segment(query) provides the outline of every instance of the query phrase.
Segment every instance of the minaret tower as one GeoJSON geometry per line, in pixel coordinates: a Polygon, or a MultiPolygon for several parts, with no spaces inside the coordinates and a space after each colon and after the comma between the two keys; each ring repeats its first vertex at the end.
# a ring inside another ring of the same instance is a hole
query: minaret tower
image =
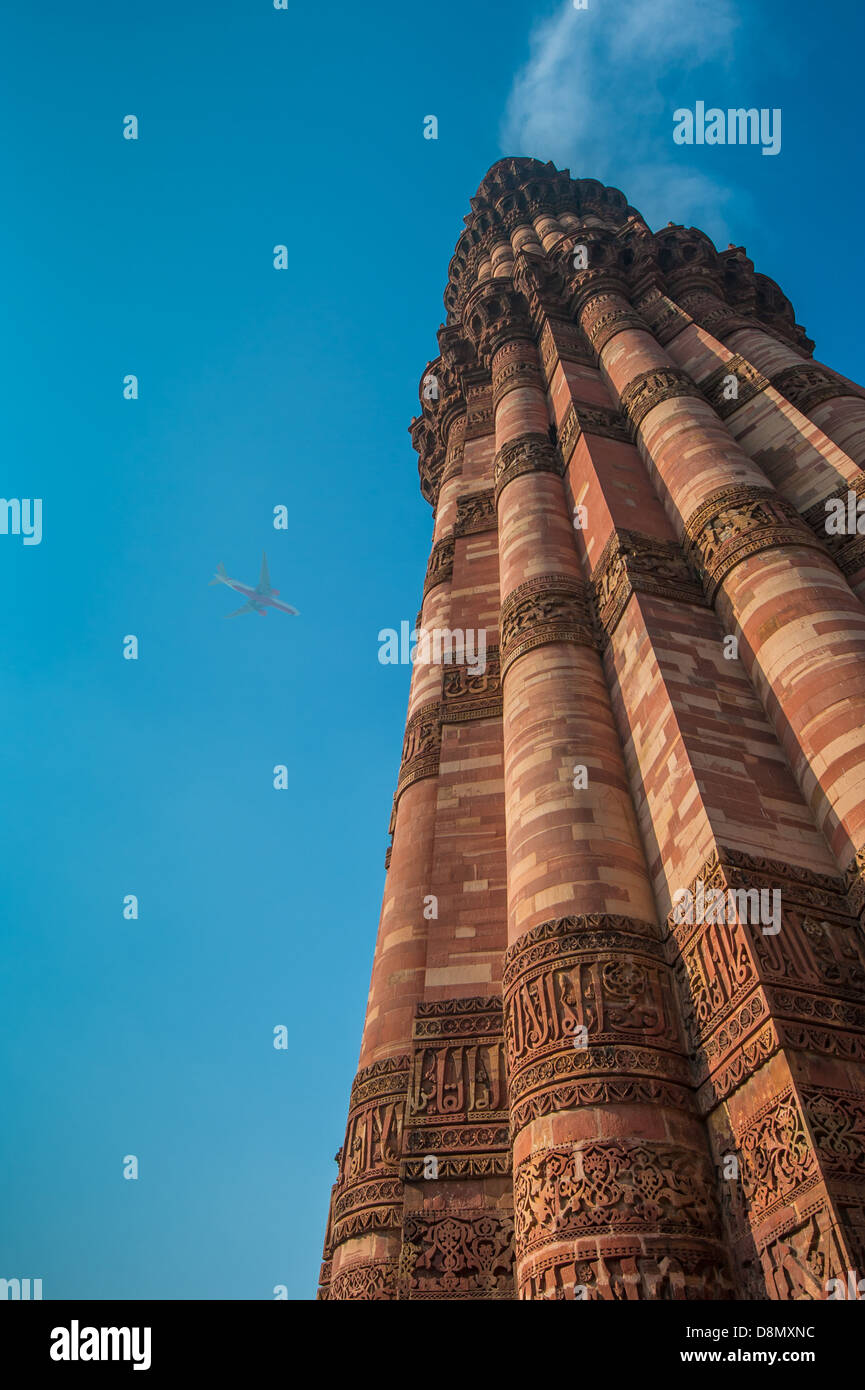
{"type": "Polygon", "coordinates": [[[482,180],[450,266],[439,355],[421,374],[421,413],[409,427],[435,525],[417,629],[486,634],[486,662],[416,664],[393,810],[386,882],[360,1059],[328,1222],[320,1297],[331,1299],[825,1299],[829,1282],[865,1265],[865,542],[854,521],[865,492],[865,390],[818,363],[786,297],[736,246],[719,252],[702,232],[672,224],[655,234],[619,191],[530,159],[501,159],[482,180]]]}

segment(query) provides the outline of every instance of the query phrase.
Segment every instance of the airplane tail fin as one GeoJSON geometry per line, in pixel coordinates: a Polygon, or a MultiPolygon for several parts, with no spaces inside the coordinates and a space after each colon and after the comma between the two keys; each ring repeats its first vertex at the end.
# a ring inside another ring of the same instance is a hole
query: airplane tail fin
{"type": "Polygon", "coordinates": [[[227,574],[224,565],[221,561],[217,566],[217,570],[216,573],[209,583],[211,586],[216,584],[227,578],[227,574]]]}

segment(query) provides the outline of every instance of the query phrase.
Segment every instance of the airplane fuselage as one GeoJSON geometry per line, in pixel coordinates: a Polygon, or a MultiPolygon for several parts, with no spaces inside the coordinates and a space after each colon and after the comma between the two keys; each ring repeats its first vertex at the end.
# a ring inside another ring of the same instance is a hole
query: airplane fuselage
{"type": "Polygon", "coordinates": [[[263,593],[256,589],[233,580],[222,580],[228,587],[244,595],[255,605],[256,611],[263,613],[268,606],[276,609],[290,613],[294,612],[291,606],[278,600],[274,595],[278,594],[278,590],[272,590],[268,593],[263,593]]]}
{"type": "MultiPolygon", "coordinates": [[[[255,611],[264,616],[268,607],[297,616],[297,611],[292,606],[276,599],[279,592],[270,585],[265,555],[263,557],[261,578],[258,585],[254,587],[246,585],[228,576],[225,572],[224,567],[220,565],[211,583],[220,582],[245,597],[248,601],[245,611],[255,611]]],[[[226,615],[232,618],[245,610],[241,609],[238,613],[226,615]]]]}

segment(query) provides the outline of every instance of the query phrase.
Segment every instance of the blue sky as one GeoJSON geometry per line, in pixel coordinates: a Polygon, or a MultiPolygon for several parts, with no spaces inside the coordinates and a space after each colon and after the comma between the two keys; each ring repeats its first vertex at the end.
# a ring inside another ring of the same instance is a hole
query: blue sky
{"type": "Polygon", "coordinates": [[[2,1085],[0,1277],[42,1277],[45,1298],[270,1298],[279,1283],[296,1299],[314,1296],[330,1184],[357,1055],[384,874],[383,861],[408,688],[408,668],[379,665],[377,631],[415,617],[432,528],[408,434],[422,368],[434,354],[448,261],[479,179],[502,154],[529,154],[619,186],[653,223],[695,222],[723,245],[732,240],[783,287],[825,361],[861,381],[861,11],[857,0],[813,6],[801,0],[591,0],[588,13],[566,4],[299,5],[275,12],[271,0],[160,0],[140,7],[49,1],[4,17],[2,49],[3,496],[43,498],[43,543],[0,535],[2,602],[2,1085]],[[783,151],[674,146],[672,111],[695,103],[782,108],[783,151]],[[273,582],[302,615],[223,620],[233,596],[207,583],[217,563],[252,581],[266,547],[273,582]],[[290,247],[290,270],[273,270],[274,244],[290,247]],[[273,790],[273,765],[289,767],[290,790],[273,790]],[[140,399],[122,400],[125,374],[139,376],[140,399]],[[122,118],[139,117],[139,141],[122,140],[122,118]],[[122,639],[139,636],[139,661],[122,660],[122,639]],[[140,897],[139,921],[122,918],[126,893],[140,897]],[[139,1157],[139,1180],[122,1179],[124,1155],[139,1157]],[[426,114],[438,116],[439,140],[423,140],[426,114]],[[273,531],[272,509],[288,507],[288,530],[273,531]],[[288,1050],[271,1046],[278,1024],[288,1027],[288,1050]]]}

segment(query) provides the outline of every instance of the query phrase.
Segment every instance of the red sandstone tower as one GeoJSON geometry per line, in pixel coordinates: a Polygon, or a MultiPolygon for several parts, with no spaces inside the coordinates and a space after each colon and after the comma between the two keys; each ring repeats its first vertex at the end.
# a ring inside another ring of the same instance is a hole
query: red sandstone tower
{"type": "Polygon", "coordinates": [[[439,357],[426,368],[413,436],[423,493],[436,514],[418,629],[485,631],[489,645],[482,675],[465,664],[416,664],[391,827],[391,849],[361,1054],[328,1222],[320,1297],[334,1299],[825,1299],[829,1280],[865,1267],[865,861],[865,539],[826,531],[827,502],[865,498],[865,391],[817,362],[785,296],[735,247],[719,253],[703,233],[671,224],[655,235],[619,191],[530,159],[505,159],[483,179],[451,263],[439,357]],[[756,902],[780,904],[776,921],[758,915],[756,902]]]}

